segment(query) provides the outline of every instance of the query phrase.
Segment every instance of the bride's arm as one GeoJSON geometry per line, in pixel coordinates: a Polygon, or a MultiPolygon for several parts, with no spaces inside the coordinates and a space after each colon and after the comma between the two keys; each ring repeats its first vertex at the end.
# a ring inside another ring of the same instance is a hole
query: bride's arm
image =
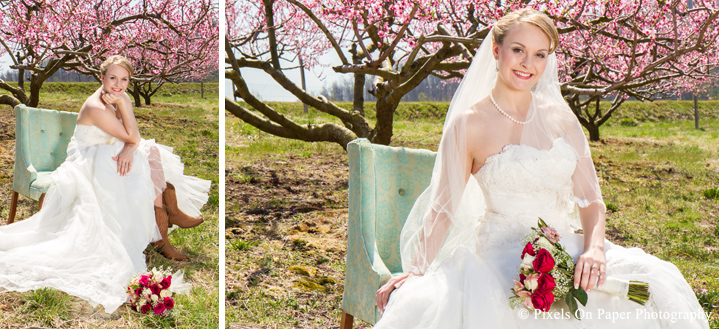
{"type": "Polygon", "coordinates": [[[88,114],[93,124],[117,139],[127,143],[138,144],[140,141],[140,134],[129,97],[126,95],[119,97],[100,91],[103,102],[108,105],[115,105],[122,119],[122,123],[118,120],[114,111],[107,107],[94,106],[88,109],[88,114]]]}
{"type": "Polygon", "coordinates": [[[606,259],[604,242],[605,236],[605,206],[603,201],[596,170],[592,160],[589,145],[581,127],[575,116],[571,114],[568,120],[567,135],[577,154],[577,163],[572,177],[574,198],[579,207],[579,215],[582,227],[584,239],[584,249],[581,255],[577,258],[574,276],[574,287],[580,287],[589,292],[596,286],[602,286],[606,278],[606,259]]]}
{"type": "Polygon", "coordinates": [[[117,161],[117,171],[122,177],[131,171],[134,151],[139,147],[140,137],[138,126],[132,107],[131,101],[126,93],[119,97],[100,90],[101,94],[101,98],[105,104],[116,106],[122,120],[122,122],[118,121],[114,111],[107,108],[91,108],[89,112],[91,118],[94,124],[104,131],[116,138],[124,142],[124,148],[115,156],[111,159],[117,161]]]}
{"type": "Polygon", "coordinates": [[[588,292],[596,286],[602,286],[606,278],[606,261],[604,241],[605,239],[605,208],[603,204],[599,202],[594,202],[585,208],[580,207],[579,211],[584,237],[584,252],[578,257],[575,270],[574,283],[575,287],[581,287],[588,292]],[[596,265],[596,270],[591,269],[596,265]]]}

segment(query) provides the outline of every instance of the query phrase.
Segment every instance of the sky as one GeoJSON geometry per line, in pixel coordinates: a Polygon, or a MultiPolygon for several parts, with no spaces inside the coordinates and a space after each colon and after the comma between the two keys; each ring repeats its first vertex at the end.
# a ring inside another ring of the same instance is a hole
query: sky
{"type": "MultiPolygon", "coordinates": [[[[251,93],[263,101],[273,101],[294,102],[299,101],[296,97],[287,91],[277,83],[267,74],[262,70],[251,68],[245,68],[240,70],[242,75],[248,85],[251,93]]],[[[350,75],[336,73],[329,67],[324,67],[305,71],[306,84],[306,88],[312,95],[318,95],[324,85],[330,86],[334,81],[345,78],[350,75]]],[[[333,52],[331,52],[321,57],[321,62],[333,65],[337,65],[341,64],[339,57],[333,52]]],[[[296,85],[301,87],[301,81],[299,68],[285,71],[286,76],[293,81],[296,85]]],[[[225,79],[225,96],[232,97],[232,85],[230,80],[225,79]]],[[[299,65],[298,61],[291,63],[284,61],[280,65],[287,67],[293,67],[299,65]]]]}

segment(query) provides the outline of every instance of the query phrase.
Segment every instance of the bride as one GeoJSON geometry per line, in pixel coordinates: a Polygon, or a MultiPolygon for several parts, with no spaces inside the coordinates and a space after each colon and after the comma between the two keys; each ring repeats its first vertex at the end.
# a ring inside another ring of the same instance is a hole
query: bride
{"type": "Polygon", "coordinates": [[[404,274],[393,277],[377,291],[376,302],[383,315],[374,328],[709,328],[708,322],[691,288],[676,267],[637,248],[624,248],[605,240],[605,209],[587,141],[579,122],[563,100],[559,88],[555,49],[558,44],[558,32],[547,16],[533,9],[523,9],[508,14],[497,22],[479,49],[451,103],[444,126],[430,185],[415,203],[400,236],[404,274]],[[589,295],[586,307],[579,306],[582,321],[574,319],[563,301],[556,302],[545,316],[523,309],[512,309],[509,304],[524,245],[519,242],[537,224],[538,216],[557,229],[567,252],[576,260],[574,286],[583,288],[589,295]],[[648,282],[651,296],[645,307],[601,290],[607,277],[648,282]],[[580,226],[583,234],[574,233],[580,226]]]}
{"type": "Polygon", "coordinates": [[[102,86],[86,100],[79,113],[75,130],[68,147],[66,160],[52,175],[53,184],[47,192],[42,210],[28,219],[9,225],[0,227],[0,291],[26,291],[47,287],[57,289],[86,300],[95,306],[101,303],[107,313],[112,313],[126,301],[127,282],[136,274],[146,271],[144,251],[150,242],[167,258],[184,261],[187,257],[172,247],[168,239],[168,226],[172,224],[187,228],[201,224],[200,209],[207,201],[210,181],[183,175],[184,166],[170,148],[141,138],[130,100],[125,92],[133,71],[132,65],[123,56],[111,56],[100,67],[102,86]]]}

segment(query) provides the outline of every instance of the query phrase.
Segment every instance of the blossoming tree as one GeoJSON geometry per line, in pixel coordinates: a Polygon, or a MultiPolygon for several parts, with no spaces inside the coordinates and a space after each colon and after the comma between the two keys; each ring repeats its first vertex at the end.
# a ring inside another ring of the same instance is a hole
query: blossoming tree
{"type": "Polygon", "coordinates": [[[557,51],[561,64],[562,93],[579,120],[589,131],[591,140],[599,140],[599,129],[629,96],[644,100],[674,91],[693,90],[702,82],[714,78],[711,68],[716,64],[718,10],[711,2],[693,1],[690,6],[686,1],[595,1],[573,0],[551,1],[505,1],[501,7],[495,1],[477,0],[271,0],[231,1],[227,2],[226,75],[238,87],[234,94],[243,99],[254,111],[226,98],[226,108],[231,113],[265,132],[284,137],[310,141],[331,141],[343,146],[356,137],[366,137],[375,143],[390,144],[393,131],[393,114],[402,97],[430,75],[446,79],[460,79],[471,62],[477,47],[488,34],[490,25],[509,11],[530,6],[547,13],[555,22],[560,32],[561,43],[557,51]],[[335,72],[354,75],[355,85],[353,109],[344,109],[320,96],[314,96],[296,85],[285,74],[294,67],[281,66],[300,56],[308,67],[329,66],[318,58],[333,51],[342,63],[331,67],[335,72]],[[240,69],[260,69],[305,104],[338,118],[341,123],[328,122],[317,125],[300,125],[280,113],[251,93],[240,69]],[[371,93],[377,97],[375,104],[376,124],[372,128],[363,113],[362,87],[367,76],[373,77],[371,93]],[[599,107],[599,100],[614,97],[607,111],[599,107]]]}
{"type": "Polygon", "coordinates": [[[12,0],[0,2],[0,53],[6,53],[11,59],[10,68],[19,70],[18,87],[14,87],[0,80],[0,87],[12,95],[0,95],[0,104],[16,105],[21,103],[36,107],[39,102],[39,93],[43,83],[61,68],[98,76],[97,66],[105,58],[114,54],[121,54],[131,59],[139,68],[134,81],[141,84],[156,81],[171,81],[175,79],[193,77],[207,72],[217,61],[217,7],[211,0],[163,0],[159,1],[103,0],[80,1],[76,0],[12,0]],[[29,90],[25,88],[25,77],[30,82],[29,90]]]}

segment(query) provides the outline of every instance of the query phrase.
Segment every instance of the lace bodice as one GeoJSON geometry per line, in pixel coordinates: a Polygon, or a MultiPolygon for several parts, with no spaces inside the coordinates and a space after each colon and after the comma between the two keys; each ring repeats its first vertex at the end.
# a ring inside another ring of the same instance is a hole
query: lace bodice
{"type": "Polygon", "coordinates": [[[111,144],[117,140],[117,139],[95,125],[91,125],[77,124],[74,132],[73,139],[79,144],[83,146],[88,146],[100,144],[111,144]]]}
{"type": "Polygon", "coordinates": [[[537,217],[541,216],[549,224],[559,228],[567,228],[566,216],[573,209],[572,188],[572,176],[576,163],[576,157],[571,147],[562,139],[556,139],[549,150],[539,150],[527,145],[506,145],[500,153],[488,157],[483,167],[474,175],[483,191],[487,215],[485,219],[492,220],[511,221],[513,225],[530,226],[536,226],[537,217]]]}

